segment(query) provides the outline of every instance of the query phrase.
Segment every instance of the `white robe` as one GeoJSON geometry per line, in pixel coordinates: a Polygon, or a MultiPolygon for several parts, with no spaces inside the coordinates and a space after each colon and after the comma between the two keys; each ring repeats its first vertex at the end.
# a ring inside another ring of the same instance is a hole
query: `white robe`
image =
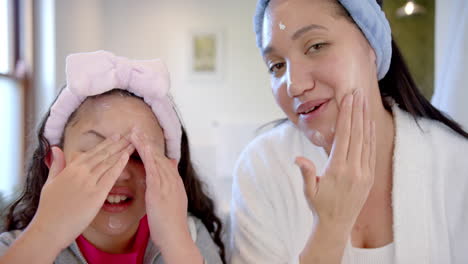
{"type": "MultiPolygon", "coordinates": [[[[392,195],[395,256],[396,263],[401,264],[430,263],[457,264],[468,263],[468,141],[439,122],[420,118],[417,124],[411,115],[395,106],[393,110],[396,130],[393,164],[393,191],[392,195]]],[[[272,264],[277,263],[299,263],[298,258],[316,222],[316,218],[307,205],[303,192],[303,181],[299,170],[294,163],[295,157],[301,155],[313,160],[320,173],[327,160],[327,154],[321,149],[311,144],[291,123],[287,122],[255,139],[244,151],[239,159],[234,172],[233,194],[232,198],[230,251],[232,263],[272,264]]],[[[345,264],[349,247],[349,243],[342,260],[345,264]]]]}

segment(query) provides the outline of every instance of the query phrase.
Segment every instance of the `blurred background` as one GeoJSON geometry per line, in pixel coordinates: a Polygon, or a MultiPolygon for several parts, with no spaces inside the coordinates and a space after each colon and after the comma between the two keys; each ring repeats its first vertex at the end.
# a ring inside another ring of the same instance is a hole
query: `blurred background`
{"type": "MultiPolygon", "coordinates": [[[[23,181],[23,173],[28,150],[33,145],[36,126],[65,82],[64,66],[66,54],[104,49],[132,59],[162,58],[167,64],[171,74],[172,92],[188,132],[195,163],[211,192],[217,198],[220,213],[227,214],[230,200],[232,169],[238,156],[247,143],[259,133],[262,125],[284,116],[275,103],[270,91],[267,70],[255,45],[252,21],[256,2],[252,0],[138,0],[0,0],[0,147],[0,192],[7,200],[15,196],[23,181]]],[[[468,128],[468,85],[468,0],[384,0],[384,6],[395,38],[400,45],[418,85],[427,97],[468,128]]]]}

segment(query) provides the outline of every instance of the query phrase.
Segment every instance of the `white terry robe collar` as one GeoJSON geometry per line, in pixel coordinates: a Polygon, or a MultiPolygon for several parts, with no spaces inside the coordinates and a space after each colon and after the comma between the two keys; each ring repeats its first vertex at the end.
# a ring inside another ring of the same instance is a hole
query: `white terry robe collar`
{"type": "Polygon", "coordinates": [[[413,117],[407,112],[402,110],[394,103],[392,108],[395,126],[395,136],[393,160],[393,181],[392,196],[393,218],[393,228],[395,248],[395,259],[397,264],[416,263],[430,263],[430,223],[432,212],[432,207],[430,204],[430,194],[431,186],[433,157],[430,145],[424,131],[418,125],[413,117]]]}

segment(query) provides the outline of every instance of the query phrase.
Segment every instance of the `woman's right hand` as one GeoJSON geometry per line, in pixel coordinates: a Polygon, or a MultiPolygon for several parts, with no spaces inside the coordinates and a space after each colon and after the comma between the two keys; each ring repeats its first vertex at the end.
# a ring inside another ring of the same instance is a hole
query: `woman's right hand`
{"type": "Polygon", "coordinates": [[[376,160],[376,146],[375,123],[371,121],[368,109],[362,95],[359,93],[346,95],[341,104],[333,145],[324,173],[321,177],[317,176],[314,164],[309,160],[299,156],[295,161],[301,170],[304,181],[304,193],[311,209],[313,208],[319,217],[319,226],[327,225],[330,229],[343,230],[346,234],[342,237],[349,235],[360,212],[366,201],[373,184],[376,160]]]}
{"type": "Polygon", "coordinates": [[[116,135],[106,139],[87,152],[79,153],[69,164],[65,164],[64,152],[59,147],[52,147],[53,160],[49,172],[48,178],[42,189],[37,211],[28,229],[34,229],[36,234],[41,234],[48,238],[46,243],[52,243],[60,250],[70,245],[86,228],[92,221],[98,213],[110,191],[128,162],[129,156],[135,149],[125,138],[116,135]]]}

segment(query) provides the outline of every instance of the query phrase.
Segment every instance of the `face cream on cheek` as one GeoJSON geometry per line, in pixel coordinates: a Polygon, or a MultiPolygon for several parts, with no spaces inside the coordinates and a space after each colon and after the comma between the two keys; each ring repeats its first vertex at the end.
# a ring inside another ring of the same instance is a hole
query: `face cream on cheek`
{"type": "Polygon", "coordinates": [[[324,135],[318,131],[317,132],[316,130],[312,132],[310,136],[310,139],[313,144],[320,147],[325,147],[327,142],[326,141],[324,135]]]}
{"type": "Polygon", "coordinates": [[[121,220],[117,217],[113,216],[110,216],[108,222],[108,227],[111,229],[118,229],[122,228],[123,224],[121,220]]]}

